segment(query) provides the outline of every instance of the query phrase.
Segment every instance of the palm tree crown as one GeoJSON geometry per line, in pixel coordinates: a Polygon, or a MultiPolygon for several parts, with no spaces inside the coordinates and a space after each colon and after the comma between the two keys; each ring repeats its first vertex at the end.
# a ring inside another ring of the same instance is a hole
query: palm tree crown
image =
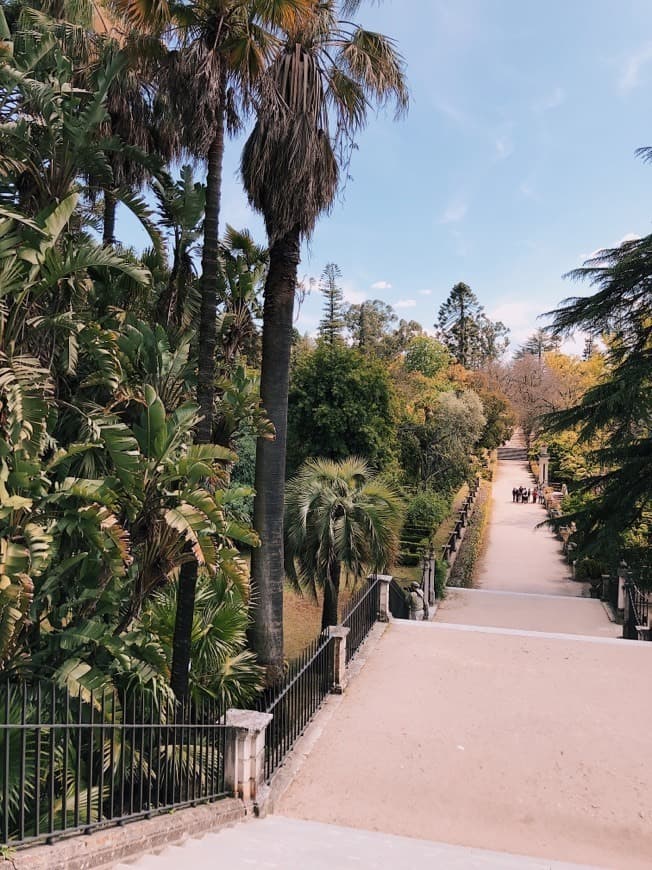
{"type": "Polygon", "coordinates": [[[286,558],[286,572],[289,579],[315,595],[318,588],[324,589],[324,605],[322,627],[337,623],[340,573],[342,565],[357,578],[370,571],[382,571],[392,565],[398,551],[399,535],[403,517],[403,503],[396,491],[381,482],[363,459],[350,458],[342,461],[318,459],[308,460],[287,487],[285,512],[286,558]]]}

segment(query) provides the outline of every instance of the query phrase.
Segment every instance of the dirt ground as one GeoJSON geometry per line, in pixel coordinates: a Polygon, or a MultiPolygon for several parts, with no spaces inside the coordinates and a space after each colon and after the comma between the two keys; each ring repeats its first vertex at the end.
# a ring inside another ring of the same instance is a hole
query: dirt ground
{"type": "Polygon", "coordinates": [[[647,769],[650,745],[647,724],[652,714],[651,693],[637,690],[640,676],[652,666],[652,645],[599,639],[563,640],[531,635],[492,634],[429,624],[392,623],[359,677],[350,685],[336,716],[326,722],[321,737],[276,811],[282,815],[457,844],[626,870],[642,870],[652,865],[652,797],[647,769]]]}

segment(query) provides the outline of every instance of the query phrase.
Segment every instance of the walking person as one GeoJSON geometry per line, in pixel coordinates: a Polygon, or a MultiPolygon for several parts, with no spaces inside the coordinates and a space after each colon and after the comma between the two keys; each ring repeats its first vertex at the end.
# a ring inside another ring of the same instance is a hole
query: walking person
{"type": "Polygon", "coordinates": [[[517,491],[515,487],[513,487],[512,492],[512,498],[513,502],[516,502],[516,495],[517,491]]]}
{"type": "Polygon", "coordinates": [[[527,503],[529,503],[531,494],[531,490],[532,489],[528,488],[527,493],[527,503]]]}

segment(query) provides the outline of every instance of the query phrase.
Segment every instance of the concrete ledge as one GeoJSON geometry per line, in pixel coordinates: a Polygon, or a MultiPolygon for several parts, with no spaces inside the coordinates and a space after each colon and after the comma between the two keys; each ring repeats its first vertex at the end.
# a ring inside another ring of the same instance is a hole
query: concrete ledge
{"type": "Polygon", "coordinates": [[[122,860],[135,857],[143,853],[158,850],[171,843],[178,843],[186,838],[210,832],[244,819],[247,813],[243,801],[227,798],[210,804],[168,812],[152,818],[105,828],[88,835],[79,835],[47,845],[37,846],[17,851],[12,857],[14,870],[89,870],[93,868],[107,868],[122,860]]]}

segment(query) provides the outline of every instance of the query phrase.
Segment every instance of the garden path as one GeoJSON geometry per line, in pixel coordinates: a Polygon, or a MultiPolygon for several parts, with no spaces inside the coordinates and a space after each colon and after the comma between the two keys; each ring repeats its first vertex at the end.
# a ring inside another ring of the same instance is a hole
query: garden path
{"type": "Polygon", "coordinates": [[[585,588],[571,581],[552,533],[534,528],[544,515],[539,507],[511,503],[512,481],[526,480],[526,467],[498,465],[488,545],[478,576],[478,589],[452,591],[433,623],[391,622],[380,638],[367,641],[356,658],[358,672],[343,696],[330,696],[309,731],[307,748],[296,752],[288,787],[277,802],[276,815],[164,850],[135,862],[138,870],[171,870],[180,866],[295,870],[398,868],[468,870],[535,870],[585,867],[648,870],[652,851],[652,796],[646,767],[650,740],[643,724],[652,718],[652,694],[636,689],[652,662],[652,644],[618,640],[600,602],[582,596],[585,588]]]}
{"type": "MultiPolygon", "coordinates": [[[[602,602],[589,598],[589,585],[573,581],[559,541],[549,527],[538,527],[546,518],[545,508],[537,504],[512,502],[512,488],[522,486],[534,488],[534,480],[525,461],[516,459],[498,460],[492,488],[492,497],[485,546],[477,567],[473,589],[450,589],[436,616],[438,622],[612,637],[620,635],[620,628],[610,621],[602,602]]],[[[516,448],[522,446],[522,440],[517,436],[508,446],[516,448]]]]}

